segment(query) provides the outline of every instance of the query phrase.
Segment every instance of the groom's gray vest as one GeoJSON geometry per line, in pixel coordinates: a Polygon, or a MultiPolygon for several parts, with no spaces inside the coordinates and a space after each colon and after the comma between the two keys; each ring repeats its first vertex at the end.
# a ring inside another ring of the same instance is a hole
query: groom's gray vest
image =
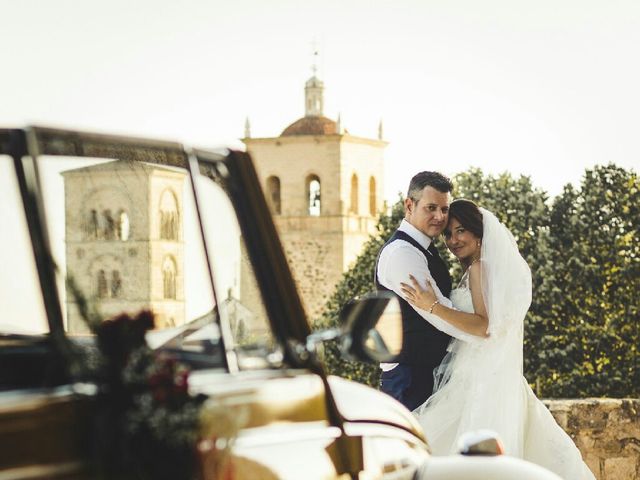
{"type": "MultiPolygon", "coordinates": [[[[431,390],[433,385],[432,370],[440,364],[446,353],[446,349],[452,337],[435,328],[417,313],[406,300],[399,296],[403,318],[403,351],[396,362],[420,366],[420,375],[424,381],[431,382],[431,390]]],[[[397,230],[383,247],[383,249],[393,242],[399,240],[405,240],[421,252],[427,259],[430,272],[442,294],[449,298],[452,286],[451,277],[445,264],[439,256],[432,242],[429,252],[425,249],[415,240],[404,232],[397,230]]],[[[377,273],[379,257],[375,267],[375,282],[377,290],[386,291],[391,291],[380,284],[377,273]]],[[[410,283],[408,271],[406,283],[410,283]]]]}

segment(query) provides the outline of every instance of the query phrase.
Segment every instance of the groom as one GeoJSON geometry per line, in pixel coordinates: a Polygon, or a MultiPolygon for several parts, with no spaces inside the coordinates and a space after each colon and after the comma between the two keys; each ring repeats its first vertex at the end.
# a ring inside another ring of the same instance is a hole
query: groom
{"type": "Polygon", "coordinates": [[[448,298],[452,287],[451,277],[433,242],[443,231],[447,223],[452,183],[448,178],[437,172],[423,171],[412,177],[404,203],[405,216],[398,229],[380,251],[376,265],[375,282],[378,290],[392,291],[399,296],[403,315],[403,348],[397,364],[380,364],[382,371],[380,383],[381,390],[397,399],[410,410],[417,408],[433,393],[433,369],[439,365],[445,355],[451,337],[437,329],[422,317],[424,310],[416,310],[403,298],[400,283],[409,281],[410,274],[423,284],[428,280],[433,287],[439,304],[452,307],[448,298]]]}

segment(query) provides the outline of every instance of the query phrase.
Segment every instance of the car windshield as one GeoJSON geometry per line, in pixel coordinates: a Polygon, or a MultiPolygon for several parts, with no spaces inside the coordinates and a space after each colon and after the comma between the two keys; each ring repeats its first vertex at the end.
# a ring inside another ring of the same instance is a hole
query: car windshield
{"type": "Polygon", "coordinates": [[[224,178],[213,165],[202,161],[194,175],[202,219],[203,227],[214,279],[219,298],[219,315],[226,334],[225,339],[227,344],[236,354],[235,359],[241,369],[260,368],[264,366],[279,366],[282,361],[282,350],[275,339],[268,321],[268,317],[254,269],[249,257],[245,240],[242,234],[236,213],[228,194],[228,186],[224,178]]]}
{"type": "MultiPolygon", "coordinates": [[[[91,335],[87,322],[78,307],[79,302],[86,301],[104,320],[123,314],[134,316],[146,308],[155,314],[155,328],[146,336],[150,347],[209,357],[204,366],[223,366],[231,354],[233,368],[262,368],[280,363],[280,348],[274,340],[251,265],[248,260],[234,209],[223,187],[212,178],[196,174],[199,202],[195,201],[192,179],[185,160],[173,158],[171,163],[150,156],[143,161],[122,160],[115,155],[107,157],[42,156],[36,158],[50,245],[57,271],[57,283],[65,331],[69,337],[82,341],[91,335]],[[197,202],[202,210],[202,223],[198,219],[197,202]],[[228,353],[221,349],[223,336],[228,353]]],[[[0,163],[4,210],[13,214],[3,216],[9,224],[2,231],[2,253],[6,267],[1,275],[3,292],[10,293],[10,313],[0,327],[2,334],[42,334],[48,331],[27,230],[11,159],[3,156],[0,163]],[[27,279],[18,283],[15,278],[27,279]]]]}

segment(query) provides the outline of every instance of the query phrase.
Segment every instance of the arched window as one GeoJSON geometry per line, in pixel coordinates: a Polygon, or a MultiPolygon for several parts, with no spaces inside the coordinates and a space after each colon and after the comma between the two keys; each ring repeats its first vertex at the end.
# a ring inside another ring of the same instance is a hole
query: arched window
{"type": "Polygon", "coordinates": [[[97,298],[106,298],[108,295],[108,287],[107,282],[106,275],[104,270],[99,270],[97,277],[97,298]]]}
{"type": "Polygon", "coordinates": [[[178,240],[179,234],[179,214],[175,195],[170,190],[166,190],[161,194],[160,205],[160,238],[166,240],[178,240]]]}
{"type": "Polygon", "coordinates": [[[114,239],[116,235],[116,225],[110,209],[103,210],[104,226],[104,239],[110,240],[114,239]]]}
{"type": "Polygon", "coordinates": [[[281,214],[281,202],[280,183],[280,179],[276,176],[270,176],[267,180],[266,184],[267,188],[267,200],[271,208],[273,214],[277,215],[281,214]]]}
{"type": "Polygon", "coordinates": [[[119,297],[122,289],[122,282],[119,270],[113,270],[111,277],[111,298],[115,298],[119,297]]]}
{"type": "Polygon", "coordinates": [[[120,210],[117,221],[117,238],[123,241],[129,240],[130,228],[129,219],[128,215],[124,210],[120,210]]]}
{"type": "Polygon", "coordinates": [[[357,214],[359,210],[358,207],[358,176],[354,173],[351,178],[351,190],[350,203],[350,207],[349,212],[357,214]]]}
{"type": "Polygon", "coordinates": [[[92,209],[89,216],[87,232],[89,238],[94,239],[98,239],[100,236],[100,229],[99,224],[98,213],[96,209],[92,209]]]}
{"type": "Polygon", "coordinates": [[[321,185],[319,177],[316,175],[311,175],[307,177],[306,188],[308,204],[308,214],[312,216],[319,216],[321,212],[321,185]]]}
{"type": "Polygon", "coordinates": [[[176,266],[175,262],[171,257],[167,256],[164,260],[162,268],[163,284],[163,298],[168,299],[176,299],[176,266]]]}
{"type": "Polygon", "coordinates": [[[369,181],[369,212],[371,216],[375,216],[377,212],[376,197],[376,182],[374,177],[372,176],[369,181]]]}

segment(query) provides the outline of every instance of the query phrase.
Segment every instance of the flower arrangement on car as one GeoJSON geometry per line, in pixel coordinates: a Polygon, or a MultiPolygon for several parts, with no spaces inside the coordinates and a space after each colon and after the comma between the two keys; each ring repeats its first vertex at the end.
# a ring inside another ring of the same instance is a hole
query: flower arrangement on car
{"type": "Polygon", "coordinates": [[[95,337],[95,349],[77,357],[75,369],[79,376],[97,386],[97,406],[91,433],[93,463],[102,478],[118,478],[191,479],[198,476],[198,442],[208,433],[203,429],[202,416],[206,396],[189,394],[189,368],[166,353],[151,350],[144,335],[154,327],[154,314],[146,309],[133,316],[122,314],[104,321],[96,308],[92,309],[71,280],[69,286],[84,320],[95,337]]]}

